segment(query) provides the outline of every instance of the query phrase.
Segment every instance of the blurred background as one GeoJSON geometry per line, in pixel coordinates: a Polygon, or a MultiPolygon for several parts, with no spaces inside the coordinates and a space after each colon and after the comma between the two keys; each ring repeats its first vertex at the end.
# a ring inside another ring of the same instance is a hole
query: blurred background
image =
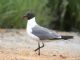
{"type": "Polygon", "coordinates": [[[14,28],[21,29],[26,28],[27,21],[23,20],[22,17],[26,12],[31,11],[35,13],[36,14],[36,18],[39,25],[40,24],[42,26],[52,29],[63,31],[80,31],[80,0],[0,0],[0,28],[14,28]]]}

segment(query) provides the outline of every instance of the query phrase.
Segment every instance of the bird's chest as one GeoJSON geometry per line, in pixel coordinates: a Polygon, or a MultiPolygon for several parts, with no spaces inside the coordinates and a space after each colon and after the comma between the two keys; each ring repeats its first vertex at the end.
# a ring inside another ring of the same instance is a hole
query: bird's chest
{"type": "Polygon", "coordinates": [[[27,23],[27,27],[26,28],[27,32],[32,32],[32,28],[36,26],[36,22],[33,20],[31,21],[30,19],[27,23]]]}
{"type": "Polygon", "coordinates": [[[33,39],[35,39],[39,40],[39,38],[33,34],[32,35],[33,30],[31,29],[35,26],[32,26],[28,25],[30,26],[27,25],[26,31],[29,36],[33,39]]]}
{"type": "Polygon", "coordinates": [[[26,32],[31,33],[32,32],[32,28],[35,26],[32,25],[27,25],[26,32]]]}

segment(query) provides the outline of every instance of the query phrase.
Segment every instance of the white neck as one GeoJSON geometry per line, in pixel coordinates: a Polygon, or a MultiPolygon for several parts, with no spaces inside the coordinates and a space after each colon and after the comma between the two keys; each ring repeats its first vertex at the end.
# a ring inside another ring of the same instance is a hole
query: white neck
{"type": "Polygon", "coordinates": [[[36,26],[37,25],[38,25],[35,20],[35,17],[33,18],[29,20],[28,19],[26,31],[28,35],[32,38],[35,37],[33,38],[39,39],[39,38],[32,34],[32,28],[36,26]]]}
{"type": "Polygon", "coordinates": [[[31,31],[29,32],[33,31],[31,30],[36,24],[37,26],[36,20],[35,22],[35,17],[33,18],[29,20],[28,19],[27,26],[27,31],[31,31]]]}

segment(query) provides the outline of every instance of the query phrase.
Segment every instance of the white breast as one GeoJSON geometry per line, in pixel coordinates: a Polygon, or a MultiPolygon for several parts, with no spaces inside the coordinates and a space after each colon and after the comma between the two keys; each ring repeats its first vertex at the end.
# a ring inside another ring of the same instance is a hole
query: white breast
{"type": "Polygon", "coordinates": [[[35,20],[35,17],[33,18],[29,20],[28,19],[26,30],[27,34],[31,37],[38,40],[39,38],[36,36],[32,34],[32,28],[36,26],[37,24],[35,20]]]}

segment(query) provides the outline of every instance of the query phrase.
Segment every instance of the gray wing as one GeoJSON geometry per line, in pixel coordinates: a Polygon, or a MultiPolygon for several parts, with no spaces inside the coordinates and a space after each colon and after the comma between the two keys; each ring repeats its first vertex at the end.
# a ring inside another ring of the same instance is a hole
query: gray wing
{"type": "Polygon", "coordinates": [[[46,28],[40,26],[36,26],[32,28],[32,34],[36,35],[37,36],[42,40],[49,39],[57,38],[61,35],[59,35],[55,32],[53,32],[50,30],[46,28]]]}

